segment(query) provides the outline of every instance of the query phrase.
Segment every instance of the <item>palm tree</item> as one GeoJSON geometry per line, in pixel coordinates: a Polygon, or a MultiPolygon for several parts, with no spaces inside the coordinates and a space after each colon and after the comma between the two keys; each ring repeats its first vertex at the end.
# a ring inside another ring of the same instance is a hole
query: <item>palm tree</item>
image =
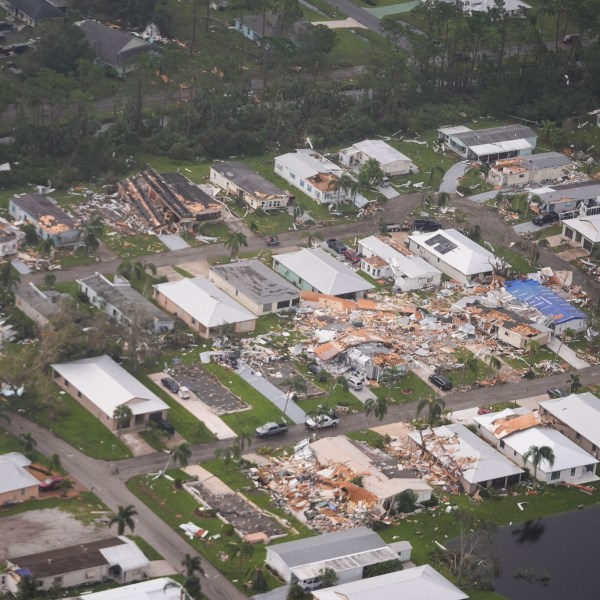
{"type": "Polygon", "coordinates": [[[382,383],[388,387],[388,401],[390,401],[392,397],[392,390],[397,382],[398,383],[405,373],[397,365],[393,365],[395,366],[385,368],[382,375],[380,379],[380,383],[382,383]]]}
{"type": "Polygon", "coordinates": [[[254,555],[255,547],[241,539],[236,542],[230,542],[226,545],[229,549],[229,553],[232,557],[237,558],[239,564],[246,562],[254,555]]]}
{"type": "Polygon", "coordinates": [[[66,497],[68,493],[68,491],[72,489],[75,485],[74,482],[66,478],[65,477],[60,483],[59,487],[62,492],[61,495],[62,497],[66,497]]]}
{"type": "Polygon", "coordinates": [[[113,524],[117,524],[118,530],[118,535],[123,535],[125,530],[128,527],[133,533],[135,526],[135,522],[133,517],[138,514],[133,505],[129,505],[125,506],[119,505],[117,513],[113,514],[108,527],[112,527],[113,524]]]}
{"type": "Polygon", "coordinates": [[[537,470],[542,461],[546,461],[551,469],[555,461],[555,455],[552,449],[548,446],[541,446],[531,445],[527,451],[523,456],[523,461],[525,465],[530,461],[534,469],[534,478],[537,478],[537,470]]]}
{"type": "Polygon", "coordinates": [[[323,236],[321,233],[310,230],[305,230],[300,233],[300,237],[307,239],[307,248],[311,248],[314,240],[318,240],[323,241],[323,236]]]}
{"type": "Polygon", "coordinates": [[[95,213],[91,217],[84,225],[83,230],[83,240],[87,254],[94,254],[98,249],[100,244],[99,239],[102,238],[104,231],[104,225],[102,217],[99,213],[95,213]]]}
{"type": "Polygon", "coordinates": [[[365,412],[368,418],[366,427],[365,431],[369,428],[372,417],[374,416],[380,421],[384,418],[387,412],[388,406],[388,401],[385,397],[368,398],[365,403],[365,412]]]}
{"type": "Polygon", "coordinates": [[[181,563],[183,567],[183,573],[186,578],[198,574],[204,575],[203,569],[201,565],[201,556],[192,556],[186,553],[184,558],[181,563]]]}
{"type": "Polygon", "coordinates": [[[358,187],[358,183],[348,174],[345,173],[333,181],[330,186],[331,190],[337,193],[336,206],[339,204],[340,192],[343,191],[346,193],[349,192],[354,196],[358,187]]]}
{"type": "Polygon", "coordinates": [[[192,455],[192,452],[190,444],[185,442],[177,446],[173,447],[169,453],[169,457],[166,465],[162,472],[164,474],[170,466],[171,462],[175,465],[179,464],[180,466],[184,467],[188,465],[192,455]]]}
{"type": "MultiPolygon", "coordinates": [[[[433,424],[438,421],[442,414],[445,407],[445,403],[441,397],[436,394],[434,394],[426,398],[422,398],[417,405],[416,417],[418,418],[424,409],[427,408],[427,422],[432,433],[433,433],[433,424]]],[[[421,438],[421,443],[424,449],[425,446],[422,432],[422,428],[419,431],[421,438]]]]}
{"type": "Polygon", "coordinates": [[[569,389],[570,393],[574,394],[578,393],[577,392],[582,386],[580,379],[580,375],[576,373],[571,373],[569,379],[569,389]]]}
{"type": "Polygon", "coordinates": [[[7,303],[13,299],[14,293],[18,288],[21,280],[18,271],[12,266],[10,262],[6,262],[0,269],[0,304],[4,304],[7,303]]]}
{"type": "Polygon", "coordinates": [[[230,258],[232,259],[237,258],[240,248],[248,246],[248,242],[245,234],[239,231],[229,233],[225,239],[224,243],[224,247],[230,250],[230,258]]]}
{"type": "Polygon", "coordinates": [[[310,597],[306,591],[297,583],[293,583],[290,587],[286,596],[286,600],[305,600],[310,597]]]}
{"type": "Polygon", "coordinates": [[[330,567],[326,567],[325,569],[321,569],[319,573],[319,578],[321,582],[321,587],[326,588],[331,587],[337,584],[338,580],[338,576],[334,569],[330,567]]]}
{"type": "Polygon", "coordinates": [[[286,415],[287,406],[293,391],[296,397],[300,394],[306,394],[308,388],[306,383],[304,379],[299,375],[295,375],[287,379],[282,380],[280,383],[280,387],[287,387],[286,399],[283,412],[284,419],[286,415]]]}
{"type": "Polygon", "coordinates": [[[462,367],[459,385],[462,385],[464,377],[466,370],[468,370],[476,376],[479,370],[479,361],[473,353],[468,351],[464,351],[458,356],[459,360],[462,364],[462,367]]]}
{"type": "Polygon", "coordinates": [[[491,354],[486,357],[486,361],[488,365],[489,369],[488,373],[491,377],[492,371],[498,371],[502,368],[502,363],[500,359],[494,355],[492,354],[491,354]]]}
{"type": "Polygon", "coordinates": [[[19,435],[24,443],[24,448],[26,452],[32,452],[37,447],[37,443],[30,432],[19,435]]]}
{"type": "Polygon", "coordinates": [[[222,457],[227,466],[232,462],[239,462],[245,448],[250,446],[252,442],[252,433],[243,430],[230,446],[223,448],[216,448],[214,457],[218,459],[222,457]]]}
{"type": "Polygon", "coordinates": [[[122,404],[117,406],[114,410],[113,414],[113,418],[117,424],[118,434],[120,439],[122,433],[122,429],[126,426],[128,426],[133,415],[131,408],[126,404],[122,404]]]}
{"type": "Polygon", "coordinates": [[[527,343],[526,348],[529,360],[533,361],[539,352],[541,347],[540,343],[536,340],[531,339],[527,343]]]}
{"type": "Polygon", "coordinates": [[[339,376],[333,380],[330,386],[326,400],[324,404],[328,404],[330,399],[333,392],[336,387],[340,387],[346,394],[349,390],[349,385],[347,380],[343,376],[339,376]]]}

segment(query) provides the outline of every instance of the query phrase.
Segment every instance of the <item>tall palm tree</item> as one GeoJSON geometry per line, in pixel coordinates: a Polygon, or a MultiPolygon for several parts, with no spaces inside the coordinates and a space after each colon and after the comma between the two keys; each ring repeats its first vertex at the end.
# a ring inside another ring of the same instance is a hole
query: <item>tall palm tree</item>
{"type": "Polygon", "coordinates": [[[37,443],[30,432],[26,432],[28,433],[21,434],[20,437],[24,444],[24,448],[26,452],[30,452],[34,451],[37,446],[37,443]]]}
{"type": "Polygon", "coordinates": [[[494,355],[492,353],[486,357],[486,361],[488,365],[489,369],[488,375],[491,376],[493,371],[498,371],[502,368],[502,363],[500,359],[494,355]]]}
{"type": "Polygon", "coordinates": [[[122,404],[117,406],[114,410],[113,414],[113,418],[117,424],[118,434],[120,439],[122,433],[122,429],[127,425],[128,425],[133,415],[131,408],[126,404],[122,404]]]}
{"type": "Polygon", "coordinates": [[[229,549],[229,553],[232,557],[237,559],[239,563],[247,562],[253,555],[256,547],[241,539],[236,542],[230,542],[226,545],[229,549]]]}
{"type": "Polygon", "coordinates": [[[179,464],[180,466],[184,467],[188,465],[192,455],[192,452],[190,444],[185,442],[177,446],[173,447],[169,453],[169,457],[166,465],[162,472],[165,473],[170,466],[171,462],[175,465],[179,464]]]}
{"type": "Polygon", "coordinates": [[[313,244],[314,240],[318,240],[323,241],[323,236],[321,233],[310,230],[305,230],[300,233],[300,237],[307,239],[307,248],[311,248],[313,244]]]}
{"type": "Polygon", "coordinates": [[[0,303],[4,304],[11,300],[15,292],[18,288],[21,280],[18,271],[12,266],[10,262],[6,262],[0,269],[0,303]]]}
{"type": "Polygon", "coordinates": [[[330,189],[336,193],[336,207],[340,202],[340,192],[343,191],[346,193],[351,192],[352,195],[355,189],[358,189],[358,182],[348,174],[344,173],[339,177],[334,180],[331,184],[330,189]]]}
{"type": "Polygon", "coordinates": [[[133,533],[135,526],[135,522],[133,517],[138,514],[133,505],[129,505],[125,506],[119,505],[117,513],[114,513],[109,523],[110,528],[113,524],[117,524],[118,530],[118,535],[123,535],[126,528],[129,528],[133,533]]]}
{"type": "Polygon", "coordinates": [[[388,387],[388,401],[391,401],[392,397],[392,391],[395,386],[401,379],[405,374],[397,365],[393,365],[395,366],[385,368],[381,377],[379,381],[388,387]]]}
{"type": "Polygon", "coordinates": [[[190,577],[194,575],[198,574],[205,575],[201,564],[201,556],[193,556],[186,553],[182,562],[183,569],[183,573],[185,577],[190,577]]]}
{"type": "Polygon", "coordinates": [[[280,382],[280,387],[287,387],[286,399],[284,407],[283,414],[285,419],[288,403],[292,393],[297,396],[297,395],[302,394],[306,394],[308,388],[306,382],[303,377],[299,375],[295,375],[280,382]]]}
{"type": "MultiPolygon", "coordinates": [[[[433,425],[441,416],[445,407],[445,403],[441,397],[436,394],[434,394],[420,400],[417,406],[416,417],[418,418],[423,411],[427,408],[427,422],[432,433],[433,433],[433,425]]],[[[421,446],[425,447],[422,431],[422,429],[419,430],[421,441],[421,446]]]]}
{"type": "Polygon", "coordinates": [[[384,418],[387,412],[388,408],[388,401],[385,397],[368,398],[365,403],[365,412],[368,418],[366,427],[365,431],[369,428],[372,417],[374,416],[380,421],[384,418]]]}
{"type": "Polygon", "coordinates": [[[240,248],[248,246],[248,242],[247,238],[244,233],[240,231],[235,231],[237,232],[232,232],[227,235],[224,242],[224,247],[230,251],[230,258],[232,259],[237,258],[240,248]]]}
{"type": "Polygon", "coordinates": [[[468,351],[464,351],[458,356],[459,360],[462,364],[461,374],[460,379],[460,386],[463,382],[466,370],[468,370],[475,375],[477,375],[479,368],[479,361],[473,353],[468,351]]]}
{"type": "Polygon", "coordinates": [[[540,351],[541,347],[540,343],[536,340],[531,339],[527,343],[526,348],[528,357],[530,361],[533,361],[537,355],[540,351]]]}
{"type": "Polygon", "coordinates": [[[555,461],[555,455],[552,449],[548,446],[543,446],[531,445],[527,451],[523,456],[523,461],[525,465],[530,461],[534,469],[534,478],[537,478],[537,469],[543,461],[547,462],[549,467],[552,468],[555,461]]]}
{"type": "Polygon", "coordinates": [[[87,254],[93,254],[98,250],[100,243],[100,239],[102,238],[104,231],[104,225],[102,217],[100,213],[94,213],[85,223],[83,229],[83,241],[87,254]]]}
{"type": "Polygon", "coordinates": [[[582,386],[580,379],[580,375],[576,373],[571,373],[569,379],[569,389],[570,393],[574,394],[578,393],[577,392],[582,386]]]}

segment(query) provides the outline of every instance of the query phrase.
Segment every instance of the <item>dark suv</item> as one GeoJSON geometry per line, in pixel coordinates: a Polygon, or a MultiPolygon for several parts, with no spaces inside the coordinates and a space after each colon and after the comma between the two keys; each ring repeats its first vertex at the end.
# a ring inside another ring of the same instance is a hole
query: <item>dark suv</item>
{"type": "Polygon", "coordinates": [[[344,243],[334,238],[330,239],[328,239],[326,243],[328,247],[336,252],[336,253],[341,254],[346,250],[346,247],[344,243]]]}
{"type": "Polygon", "coordinates": [[[558,222],[560,219],[559,213],[552,212],[536,215],[532,220],[533,225],[541,226],[547,224],[558,222]]]}
{"type": "Polygon", "coordinates": [[[175,433],[175,429],[172,423],[168,420],[164,419],[159,415],[151,415],[150,420],[154,422],[158,428],[163,430],[171,436],[175,433]]]}
{"type": "Polygon", "coordinates": [[[179,390],[180,387],[178,383],[173,379],[169,377],[163,377],[161,380],[162,385],[167,388],[171,392],[176,394],[179,390]]]}
{"type": "Polygon", "coordinates": [[[443,375],[434,374],[429,377],[429,381],[439,388],[444,391],[450,391],[452,388],[452,382],[447,376],[443,375]]]}
{"type": "Polygon", "coordinates": [[[415,219],[412,224],[412,228],[414,231],[429,232],[433,232],[443,228],[442,225],[439,221],[432,219],[415,219]]]}

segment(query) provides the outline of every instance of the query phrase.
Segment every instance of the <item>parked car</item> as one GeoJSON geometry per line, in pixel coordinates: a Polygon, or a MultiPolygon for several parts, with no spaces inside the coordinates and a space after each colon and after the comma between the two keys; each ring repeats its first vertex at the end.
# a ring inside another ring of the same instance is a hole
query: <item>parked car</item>
{"type": "Polygon", "coordinates": [[[282,423],[268,422],[261,426],[256,429],[256,437],[267,437],[279,435],[286,433],[288,430],[288,426],[286,423],[282,423]]]}
{"type": "Polygon", "coordinates": [[[335,428],[339,424],[340,420],[339,418],[333,415],[328,415],[324,414],[322,415],[318,415],[314,417],[310,417],[306,419],[305,424],[306,428],[313,431],[320,429],[332,427],[335,428]]]}
{"type": "Polygon", "coordinates": [[[175,380],[170,377],[165,377],[161,379],[161,381],[162,385],[168,389],[170,391],[175,394],[179,391],[180,387],[179,385],[175,380]]]}
{"type": "Polygon", "coordinates": [[[577,34],[570,34],[565,36],[564,36],[562,40],[562,44],[563,46],[567,45],[571,45],[576,42],[579,41],[579,35],[577,34]]]}
{"type": "Polygon", "coordinates": [[[330,239],[329,238],[326,242],[328,247],[333,250],[339,254],[342,254],[346,249],[346,248],[345,244],[334,238],[330,239]]]}
{"type": "Polygon", "coordinates": [[[348,383],[349,388],[356,391],[362,390],[363,388],[364,379],[360,377],[356,376],[348,376],[347,375],[346,380],[348,383]]]}
{"type": "Polygon", "coordinates": [[[171,422],[163,418],[159,415],[151,415],[150,418],[156,425],[160,429],[164,430],[166,432],[171,436],[175,433],[175,428],[171,422]]]}
{"type": "Polygon", "coordinates": [[[547,392],[548,396],[552,399],[560,398],[569,396],[570,395],[568,391],[560,388],[551,388],[547,390],[547,392]]]}
{"type": "Polygon", "coordinates": [[[384,231],[391,232],[410,231],[410,225],[408,221],[405,221],[401,224],[387,224],[383,225],[384,231]]]}
{"type": "Polygon", "coordinates": [[[308,362],[308,369],[312,374],[316,376],[323,370],[318,364],[314,362],[310,362],[309,364],[308,362]]]}
{"type": "Polygon", "coordinates": [[[346,247],[344,251],[343,252],[344,257],[348,260],[354,265],[360,262],[360,260],[361,260],[359,256],[355,251],[351,249],[346,247]]]}
{"type": "Polygon", "coordinates": [[[439,388],[445,391],[450,391],[452,388],[452,381],[447,376],[443,375],[434,374],[429,377],[429,381],[439,388]]]}
{"type": "Polygon", "coordinates": [[[190,397],[190,391],[187,387],[183,386],[180,386],[178,392],[178,396],[182,399],[187,401],[190,397]]]}
{"type": "Polygon", "coordinates": [[[539,214],[532,218],[532,222],[534,225],[541,226],[547,224],[554,223],[560,221],[560,217],[558,213],[551,212],[549,213],[539,214]]]}
{"type": "Polygon", "coordinates": [[[278,237],[279,236],[269,236],[266,240],[266,245],[270,247],[273,247],[280,246],[280,241],[278,237]]]}
{"type": "Polygon", "coordinates": [[[39,490],[43,492],[44,491],[51,491],[59,489],[65,478],[61,476],[52,476],[47,478],[39,484],[39,490]]]}
{"type": "Polygon", "coordinates": [[[433,219],[415,219],[412,224],[412,228],[414,231],[427,232],[431,232],[436,231],[443,228],[442,224],[438,221],[433,219]]]}

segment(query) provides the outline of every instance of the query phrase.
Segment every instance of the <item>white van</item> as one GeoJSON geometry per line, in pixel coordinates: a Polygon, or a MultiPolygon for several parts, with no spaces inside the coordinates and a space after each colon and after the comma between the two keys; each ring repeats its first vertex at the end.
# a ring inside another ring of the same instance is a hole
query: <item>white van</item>
{"type": "Polygon", "coordinates": [[[357,391],[361,390],[363,389],[363,385],[364,379],[360,377],[356,376],[347,376],[346,379],[350,388],[351,389],[357,391]]]}

